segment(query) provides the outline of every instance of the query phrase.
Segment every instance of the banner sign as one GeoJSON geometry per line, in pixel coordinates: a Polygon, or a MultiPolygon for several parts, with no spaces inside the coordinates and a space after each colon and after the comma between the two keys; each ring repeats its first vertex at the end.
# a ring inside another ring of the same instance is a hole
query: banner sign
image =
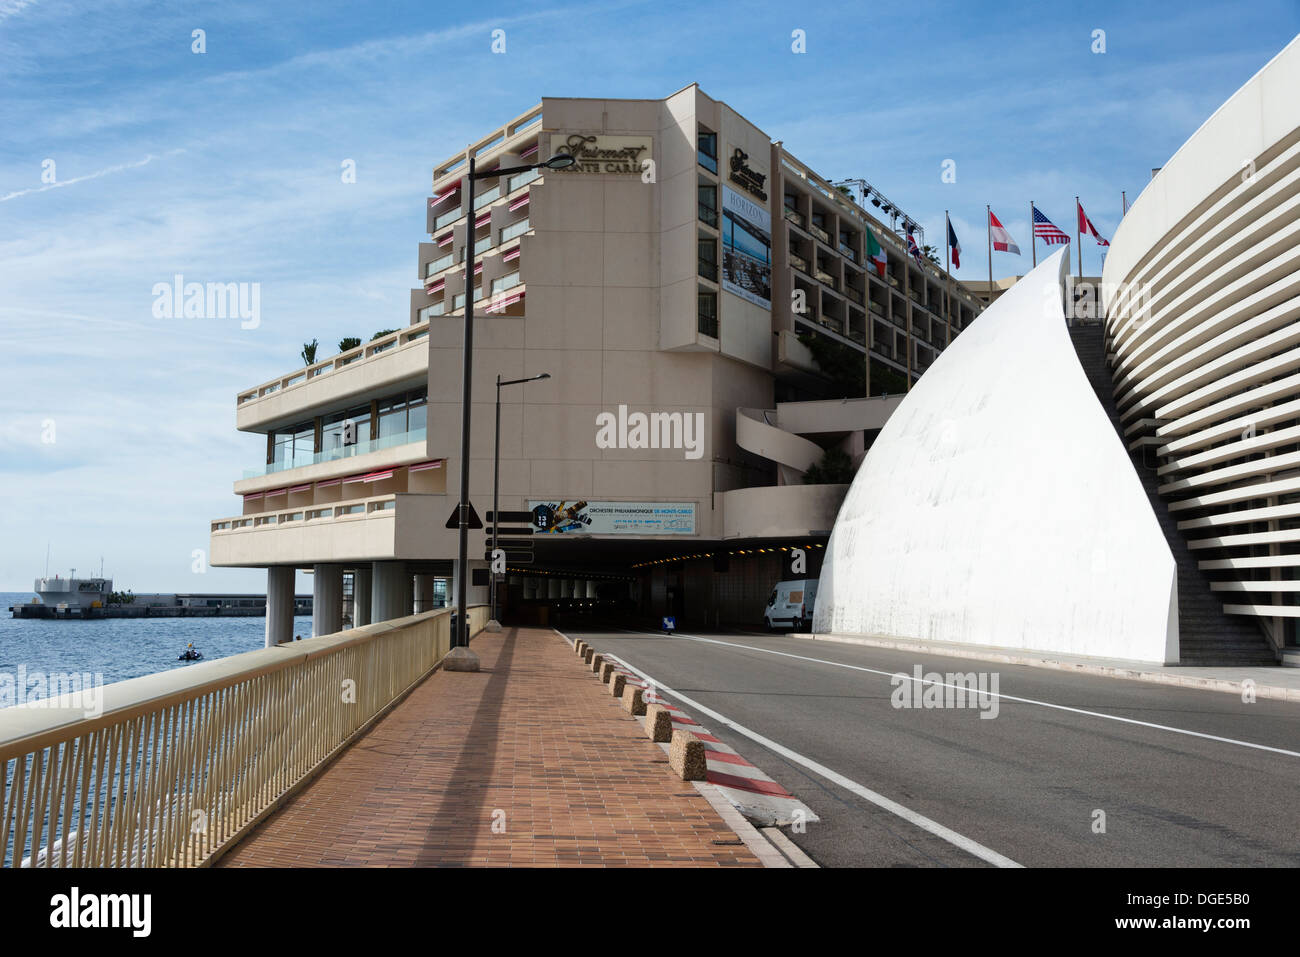
{"type": "Polygon", "coordinates": [[[599,535],[619,534],[638,535],[695,535],[695,503],[559,501],[555,502],[529,501],[533,524],[537,534],[576,534],[599,535]]]}
{"type": "Polygon", "coordinates": [[[767,209],[725,186],[722,191],[723,225],[723,256],[722,285],[724,289],[756,305],[771,309],[771,214],[767,209]]]}

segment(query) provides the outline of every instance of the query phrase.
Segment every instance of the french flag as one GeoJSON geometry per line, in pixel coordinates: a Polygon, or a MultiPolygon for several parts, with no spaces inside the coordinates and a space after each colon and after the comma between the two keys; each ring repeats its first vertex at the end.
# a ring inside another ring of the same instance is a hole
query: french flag
{"type": "Polygon", "coordinates": [[[946,216],[950,259],[951,263],[954,268],[960,268],[960,259],[961,247],[954,230],[949,217],[946,216]]]}

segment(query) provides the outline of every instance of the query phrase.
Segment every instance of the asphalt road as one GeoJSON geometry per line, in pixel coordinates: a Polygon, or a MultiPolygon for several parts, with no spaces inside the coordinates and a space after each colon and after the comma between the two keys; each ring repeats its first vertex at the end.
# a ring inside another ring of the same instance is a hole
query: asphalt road
{"type": "Polygon", "coordinates": [[[1300,706],[1266,700],[1248,704],[1235,695],[1017,666],[782,636],[709,632],[676,635],[564,629],[649,675],[693,717],[805,802],[822,819],[790,837],[822,866],[991,866],[1003,858],[1023,866],[1300,866],[1300,706]],[[975,672],[998,676],[997,695],[967,708],[894,707],[893,673],[911,674],[918,663],[926,673],[975,672]],[[753,733],[747,736],[682,699],[682,695],[753,733]],[[957,835],[938,836],[918,821],[918,814],[957,835]],[[902,806],[890,811],[862,795],[865,791],[902,806]]]}

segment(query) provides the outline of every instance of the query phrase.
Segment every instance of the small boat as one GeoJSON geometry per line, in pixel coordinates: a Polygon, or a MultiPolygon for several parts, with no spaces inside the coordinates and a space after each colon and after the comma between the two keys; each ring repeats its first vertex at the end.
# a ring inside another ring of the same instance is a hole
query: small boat
{"type": "Polygon", "coordinates": [[[203,655],[191,644],[182,654],[178,656],[178,660],[183,661],[197,661],[203,659],[203,655]]]}

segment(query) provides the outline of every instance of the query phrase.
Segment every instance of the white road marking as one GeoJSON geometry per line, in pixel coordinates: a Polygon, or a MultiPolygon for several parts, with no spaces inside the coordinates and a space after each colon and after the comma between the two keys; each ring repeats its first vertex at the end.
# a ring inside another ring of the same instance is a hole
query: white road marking
{"type": "MultiPolygon", "coordinates": [[[[1300,757],[1300,752],[1174,727],[1032,699],[991,692],[979,692],[988,696],[1023,703],[1181,734],[1293,757],[1300,757]]],[[[900,672],[891,672],[838,662],[702,637],[677,633],[674,637],[738,648],[890,677],[901,674],[909,680],[916,680],[913,676],[900,672]]],[[[639,634],[659,634],[656,632],[629,632],[639,634]]],[[[938,684],[943,687],[959,687],[954,685],[938,684]]]]}
{"type": "Polygon", "coordinates": [[[733,730],[757,742],[776,753],[916,826],[997,867],[1018,868],[1022,865],[852,780],[794,751],[743,726],[660,682],[624,659],[620,659],[627,668],[655,686],[657,690],[722,723],[733,730]]]}

